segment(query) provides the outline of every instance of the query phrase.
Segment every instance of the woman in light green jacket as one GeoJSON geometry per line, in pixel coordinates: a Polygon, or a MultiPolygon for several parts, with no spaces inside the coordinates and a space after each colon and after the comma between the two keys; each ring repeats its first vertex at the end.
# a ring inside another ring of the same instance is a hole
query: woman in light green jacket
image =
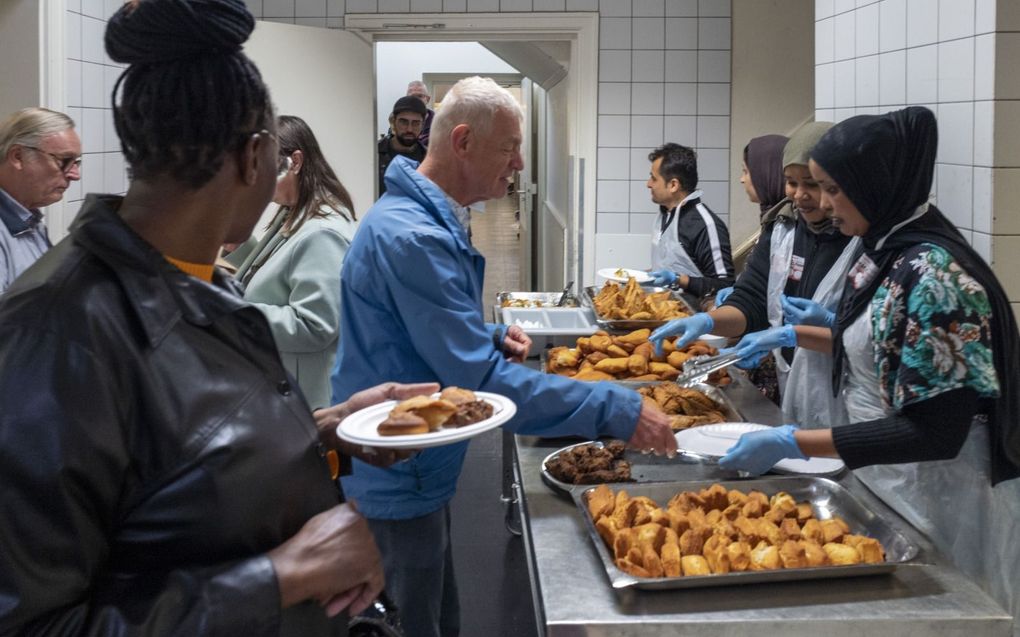
{"type": "Polygon", "coordinates": [[[281,206],[263,237],[244,258],[235,276],[245,288],[244,297],[266,315],[284,366],[293,374],[313,409],[331,405],[329,376],[337,351],[340,321],[340,275],[342,262],[354,234],[356,217],[350,195],[327,162],[312,131],[302,119],[294,116],[279,116],[280,173],[273,201],[281,206]]]}

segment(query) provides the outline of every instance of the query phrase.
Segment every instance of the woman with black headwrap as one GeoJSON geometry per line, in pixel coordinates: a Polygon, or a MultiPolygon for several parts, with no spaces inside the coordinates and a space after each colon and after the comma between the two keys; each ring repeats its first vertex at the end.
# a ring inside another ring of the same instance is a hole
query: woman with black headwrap
{"type": "MultiPolygon", "coordinates": [[[[1013,531],[1020,509],[1020,415],[1020,381],[1015,366],[1020,357],[1020,335],[1006,295],[992,270],[937,208],[928,203],[937,148],[937,126],[929,109],[913,107],[879,116],[856,116],[832,128],[812,150],[811,172],[823,188],[823,204],[842,233],[862,237],[864,251],[849,272],[840,309],[826,322],[832,325],[831,338],[806,338],[800,345],[834,352],[833,385],[842,385],[851,424],[829,430],[802,431],[790,425],[744,436],[719,463],[727,468],[762,473],[783,457],[840,456],[866,484],[931,538],[1016,615],[1020,609],[1015,573],[1020,572],[1020,548],[1013,531]]],[[[822,316],[821,309],[802,301],[790,309],[791,320],[797,312],[822,316]]]]}
{"type": "Polygon", "coordinates": [[[341,499],[329,464],[335,422],[349,411],[384,399],[434,391],[436,386],[381,386],[317,414],[322,431],[278,358],[267,321],[212,264],[222,243],[244,241],[273,194],[279,164],[274,115],[267,88],[241,47],[255,25],[242,0],[138,0],[123,5],[107,24],[106,47],[112,59],[129,65],[115,88],[114,121],[133,177],[126,196],[89,195],[68,236],[21,277],[0,302],[0,591],[0,634],[121,635],[346,635],[342,609],[362,610],[382,588],[381,560],[365,520],[341,499]]]}

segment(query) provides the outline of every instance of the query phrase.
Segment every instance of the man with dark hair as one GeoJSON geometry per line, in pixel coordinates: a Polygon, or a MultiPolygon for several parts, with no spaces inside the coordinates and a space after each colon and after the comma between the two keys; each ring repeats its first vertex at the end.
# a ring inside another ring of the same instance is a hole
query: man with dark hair
{"type": "Polygon", "coordinates": [[[650,152],[649,159],[652,163],[647,184],[653,202],[659,205],[660,212],[652,235],[652,274],[655,278],[654,284],[680,287],[698,298],[734,284],[734,275],[728,230],[721,220],[701,201],[702,192],[696,189],[698,181],[696,152],[692,149],[675,143],[668,143],[650,152]]]}
{"type": "Polygon", "coordinates": [[[381,139],[378,144],[378,193],[380,197],[386,192],[384,176],[389,165],[396,156],[403,155],[417,162],[421,162],[426,154],[426,148],[419,142],[419,137],[427,111],[425,104],[417,97],[406,96],[398,99],[389,118],[390,132],[381,139]]]}
{"type": "Polygon", "coordinates": [[[435,115],[435,111],[427,106],[431,100],[431,96],[425,83],[419,80],[415,80],[408,83],[407,95],[418,98],[426,107],[426,113],[421,132],[418,138],[419,142],[425,147],[428,148],[432,121],[435,115]]]}

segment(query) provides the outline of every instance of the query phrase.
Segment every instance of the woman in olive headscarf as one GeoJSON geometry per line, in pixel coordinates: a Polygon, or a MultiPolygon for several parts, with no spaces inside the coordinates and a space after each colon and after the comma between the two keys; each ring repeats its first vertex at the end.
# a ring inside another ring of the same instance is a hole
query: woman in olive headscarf
{"type": "MultiPolygon", "coordinates": [[[[719,464],[760,474],[782,458],[837,454],[852,468],[869,466],[855,474],[955,559],[956,565],[973,576],[1016,615],[1020,610],[1015,574],[1020,568],[1020,551],[1011,531],[1020,509],[1020,449],[1020,378],[1010,368],[1020,357],[1020,339],[1008,299],[991,269],[936,207],[928,204],[937,145],[935,116],[925,108],[913,107],[880,116],[857,116],[834,127],[812,150],[811,172],[823,188],[823,204],[842,233],[862,237],[864,251],[850,271],[840,309],[830,320],[832,350],[835,356],[834,383],[842,382],[851,424],[830,430],[800,431],[791,425],[744,436],[719,464]]],[[[818,307],[802,301],[790,311],[822,316],[818,307]]],[[[824,340],[803,339],[802,347],[815,347],[824,340]]]]}

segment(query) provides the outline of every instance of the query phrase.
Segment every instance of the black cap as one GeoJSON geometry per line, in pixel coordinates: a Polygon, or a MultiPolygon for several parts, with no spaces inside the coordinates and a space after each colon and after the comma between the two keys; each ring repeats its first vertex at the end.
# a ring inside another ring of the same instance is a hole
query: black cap
{"type": "Polygon", "coordinates": [[[391,115],[396,115],[403,112],[413,112],[425,117],[427,112],[425,104],[418,98],[411,96],[405,96],[398,99],[395,103],[391,115]]]}

